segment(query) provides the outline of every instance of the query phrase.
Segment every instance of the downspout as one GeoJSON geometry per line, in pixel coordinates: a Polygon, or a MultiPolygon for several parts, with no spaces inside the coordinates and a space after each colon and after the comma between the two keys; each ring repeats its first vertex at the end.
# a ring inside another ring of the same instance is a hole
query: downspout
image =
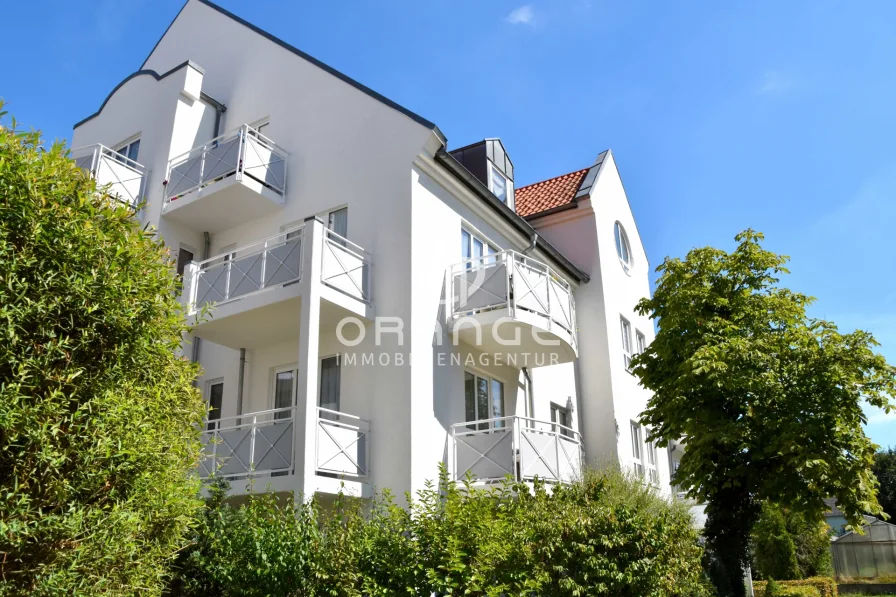
{"type": "Polygon", "coordinates": [[[538,241],[538,233],[533,231],[532,235],[530,238],[530,243],[522,252],[523,255],[527,255],[536,248],[538,241]]]}
{"type": "Polygon", "coordinates": [[[238,375],[237,396],[237,414],[240,415],[243,413],[243,399],[244,379],[244,375],[246,360],[246,348],[240,348],[240,354],[238,375]]]}

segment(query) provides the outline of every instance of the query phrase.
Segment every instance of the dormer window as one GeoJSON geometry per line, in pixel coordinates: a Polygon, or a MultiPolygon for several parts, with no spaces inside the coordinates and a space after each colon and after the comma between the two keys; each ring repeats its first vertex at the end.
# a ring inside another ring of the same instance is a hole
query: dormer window
{"type": "Polygon", "coordinates": [[[497,167],[490,163],[489,165],[490,173],[490,189],[493,194],[504,203],[508,204],[508,188],[510,183],[506,177],[497,167]]]}

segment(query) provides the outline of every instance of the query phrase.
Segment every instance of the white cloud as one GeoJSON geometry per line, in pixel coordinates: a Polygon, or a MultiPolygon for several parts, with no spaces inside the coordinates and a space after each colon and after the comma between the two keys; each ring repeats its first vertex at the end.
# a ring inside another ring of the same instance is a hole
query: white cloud
{"type": "Polygon", "coordinates": [[[534,9],[530,3],[519,7],[510,12],[506,19],[507,22],[514,25],[520,24],[532,26],[536,24],[534,9]]]}
{"type": "Polygon", "coordinates": [[[779,94],[787,91],[794,86],[792,79],[779,71],[771,70],[764,73],[763,78],[757,90],[757,94],[762,95],[779,94]]]}

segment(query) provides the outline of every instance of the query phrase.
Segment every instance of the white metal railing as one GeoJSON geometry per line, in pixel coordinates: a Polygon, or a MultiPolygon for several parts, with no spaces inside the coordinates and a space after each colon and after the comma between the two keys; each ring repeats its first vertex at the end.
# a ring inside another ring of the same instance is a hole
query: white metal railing
{"type": "Polygon", "coordinates": [[[316,471],[320,473],[359,478],[367,477],[369,470],[369,423],[358,417],[340,412],[319,407],[317,420],[316,439],[316,471]]]}
{"type": "Polygon", "coordinates": [[[281,196],[285,194],[287,158],[288,154],[267,137],[248,125],[242,125],[237,130],[223,134],[168,161],[165,185],[165,206],[187,194],[230,176],[235,176],[238,181],[247,176],[281,196]]]}
{"type": "Polygon", "coordinates": [[[227,478],[248,475],[282,473],[293,471],[294,414],[295,406],[251,413],[209,421],[202,435],[203,455],[199,465],[200,477],[206,478],[214,474],[227,478]]]}
{"type": "Polygon", "coordinates": [[[301,279],[304,226],[300,225],[254,243],[202,261],[191,263],[186,273],[184,285],[189,314],[195,314],[203,305],[229,302],[272,287],[293,283],[301,279]]]}
{"type": "Polygon", "coordinates": [[[485,312],[506,309],[508,317],[515,317],[518,311],[525,311],[543,318],[545,328],[550,331],[557,327],[570,334],[575,345],[577,335],[574,297],[569,283],[548,265],[514,251],[507,250],[463,261],[451,267],[450,278],[451,313],[454,318],[485,312]]]}
{"type": "Polygon", "coordinates": [[[509,477],[516,481],[530,481],[537,477],[547,482],[571,482],[580,476],[583,459],[583,444],[581,435],[575,430],[556,423],[516,416],[503,417],[455,424],[451,426],[451,458],[450,469],[454,480],[459,481],[470,475],[478,482],[497,482],[509,477]]]}
{"type": "Polygon", "coordinates": [[[71,156],[77,166],[88,172],[96,180],[98,188],[107,187],[109,194],[134,208],[138,205],[143,195],[145,181],[147,172],[147,168],[135,161],[101,144],[96,144],[71,150],[71,156]]]}
{"type": "Polygon", "coordinates": [[[325,284],[348,295],[368,303],[370,302],[370,277],[371,259],[369,253],[356,244],[328,229],[324,229],[322,248],[321,281],[325,284]]]}

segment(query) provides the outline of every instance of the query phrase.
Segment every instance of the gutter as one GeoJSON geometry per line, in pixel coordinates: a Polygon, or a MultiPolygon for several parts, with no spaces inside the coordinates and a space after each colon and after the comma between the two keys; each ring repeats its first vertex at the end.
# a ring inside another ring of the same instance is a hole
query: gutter
{"type": "Polygon", "coordinates": [[[578,283],[587,283],[591,277],[574,265],[545,239],[537,233],[533,227],[514,211],[492,194],[486,186],[474,176],[455,158],[442,145],[435,154],[434,159],[462,182],[505,220],[519,232],[529,239],[530,245],[527,251],[539,248],[558,264],[565,274],[571,277],[578,283]]]}

